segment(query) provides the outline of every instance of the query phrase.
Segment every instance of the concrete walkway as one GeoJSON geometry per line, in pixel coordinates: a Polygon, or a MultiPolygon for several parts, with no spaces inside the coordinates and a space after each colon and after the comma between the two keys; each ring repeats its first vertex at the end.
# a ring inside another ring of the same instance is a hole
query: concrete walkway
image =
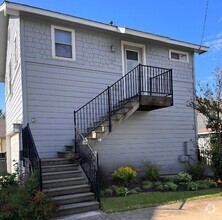
{"type": "Polygon", "coordinates": [[[222,220],[222,197],[218,197],[216,198],[206,199],[194,201],[184,202],[178,203],[171,205],[166,205],[153,208],[148,208],[125,212],[110,214],[101,213],[90,217],[90,215],[86,217],[83,216],[78,218],[70,217],[70,219],[93,220],[212,220],[222,220]]]}

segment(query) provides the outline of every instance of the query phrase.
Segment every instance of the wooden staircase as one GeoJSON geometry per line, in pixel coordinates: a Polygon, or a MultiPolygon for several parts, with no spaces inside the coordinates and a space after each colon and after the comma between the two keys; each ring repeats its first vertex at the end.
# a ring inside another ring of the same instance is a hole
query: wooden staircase
{"type": "Polygon", "coordinates": [[[71,154],[68,149],[64,154],[58,153],[59,156],[63,155],[63,158],[56,158],[42,159],[42,179],[43,191],[49,193],[53,200],[58,206],[58,210],[54,217],[58,217],[70,215],[83,212],[93,211],[99,209],[99,203],[95,199],[95,195],[90,190],[90,186],[87,179],[80,168],[78,160],[74,161],[70,158],[64,158],[71,154]]]}

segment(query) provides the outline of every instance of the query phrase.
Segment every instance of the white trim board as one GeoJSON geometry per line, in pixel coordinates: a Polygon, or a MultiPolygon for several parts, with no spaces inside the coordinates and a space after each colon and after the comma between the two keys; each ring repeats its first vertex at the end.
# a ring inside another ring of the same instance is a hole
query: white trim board
{"type": "Polygon", "coordinates": [[[162,42],[168,44],[184,47],[190,49],[191,49],[195,52],[200,54],[208,51],[208,47],[177,40],[162,36],[144,32],[127,28],[123,27],[114,26],[102,23],[73,16],[56,12],[43,9],[26,5],[22,4],[8,2],[4,2],[0,7],[2,9],[6,9],[7,14],[13,13],[13,14],[17,13],[24,12],[30,13],[38,15],[45,16],[53,18],[76,23],[106,30],[122,34],[134,36],[157,41],[162,42]]]}

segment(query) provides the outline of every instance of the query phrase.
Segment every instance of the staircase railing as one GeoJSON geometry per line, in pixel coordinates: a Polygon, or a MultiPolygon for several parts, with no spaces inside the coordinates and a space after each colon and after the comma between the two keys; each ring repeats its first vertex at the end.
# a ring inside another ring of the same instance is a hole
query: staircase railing
{"type": "Polygon", "coordinates": [[[111,123],[111,119],[112,115],[133,98],[136,97],[140,97],[141,95],[162,96],[168,96],[173,98],[173,90],[172,69],[163,68],[143,65],[139,64],[138,66],[133,69],[128,73],[122,77],[90,101],[76,111],[74,111],[75,139],[75,146],[77,146],[80,140],[76,127],[84,137],[95,129],[108,119],[109,122],[109,130],[111,131],[112,128],[111,123]]]}
{"type": "Polygon", "coordinates": [[[91,187],[91,191],[93,191],[94,192],[97,199],[100,203],[100,198],[99,179],[99,164],[98,153],[92,149],[88,142],[84,137],[79,131],[76,127],[76,130],[81,140],[79,148],[78,153],[81,159],[80,160],[80,164],[85,173],[87,177],[91,187]]]}
{"type": "Polygon", "coordinates": [[[24,163],[29,166],[29,171],[30,173],[33,172],[37,173],[39,180],[39,187],[42,192],[42,173],[41,160],[37,151],[37,150],[30,128],[28,123],[27,126],[25,128],[24,127],[22,132],[23,150],[23,159],[25,160],[24,163]]]}

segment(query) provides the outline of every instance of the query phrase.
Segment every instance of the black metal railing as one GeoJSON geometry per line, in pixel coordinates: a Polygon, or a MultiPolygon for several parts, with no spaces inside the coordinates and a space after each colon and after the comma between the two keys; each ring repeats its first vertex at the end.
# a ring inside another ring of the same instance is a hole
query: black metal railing
{"type": "Polygon", "coordinates": [[[23,158],[25,161],[23,162],[27,165],[28,162],[29,173],[33,172],[37,173],[39,180],[39,187],[42,192],[42,173],[41,160],[37,151],[37,150],[32,134],[28,123],[27,125],[25,128],[24,127],[22,132],[23,148],[23,158]]]}
{"type": "Polygon", "coordinates": [[[91,192],[92,190],[95,194],[95,196],[100,203],[100,198],[99,179],[99,166],[98,153],[93,150],[88,143],[88,142],[84,137],[79,131],[76,127],[76,130],[81,139],[81,143],[80,141],[79,144],[78,153],[81,159],[80,160],[80,164],[85,173],[87,177],[91,187],[91,192]]]}
{"type": "MultiPolygon", "coordinates": [[[[161,68],[157,67],[143,65],[139,64],[138,66],[133,69],[128,73],[122,77],[90,101],[76,111],[74,111],[74,124],[77,129],[85,136],[91,132],[97,127],[107,120],[109,121],[109,126],[110,132],[112,128],[111,123],[111,116],[133,98],[138,97],[142,95],[159,96],[168,96],[173,98],[173,90],[172,69],[161,68]]],[[[77,146],[79,141],[82,139],[78,137],[76,129],[75,130],[75,145],[77,146]]]]}

